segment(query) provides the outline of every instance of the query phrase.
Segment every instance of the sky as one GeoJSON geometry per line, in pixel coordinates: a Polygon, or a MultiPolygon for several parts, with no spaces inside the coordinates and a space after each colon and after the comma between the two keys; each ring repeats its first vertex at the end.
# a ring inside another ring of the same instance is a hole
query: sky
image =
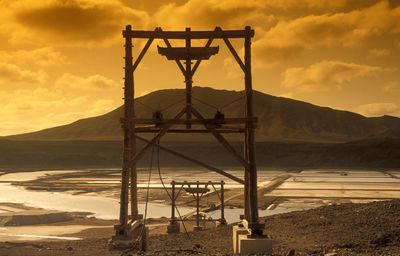
{"type": "MultiPolygon", "coordinates": [[[[165,30],[183,30],[187,27],[197,30],[212,30],[217,26],[227,29],[243,29],[248,25],[255,30],[252,47],[253,88],[264,93],[309,102],[316,105],[355,112],[369,117],[387,115],[400,117],[400,0],[183,0],[170,1],[159,0],[0,0],[0,136],[28,132],[70,123],[78,119],[104,114],[122,105],[124,53],[122,31],[128,23],[133,29],[152,30],[156,27],[161,27],[165,30]]],[[[184,88],[184,79],[176,64],[157,54],[156,45],[165,46],[162,41],[156,40],[135,73],[135,96],[139,97],[155,90],[171,88],[184,88]]],[[[220,53],[207,61],[203,61],[194,77],[194,86],[208,86],[213,88],[239,91],[244,89],[244,75],[222,40],[215,40],[212,46],[220,46],[220,53]]],[[[135,58],[146,42],[142,39],[135,39],[133,51],[135,58]]],[[[232,44],[243,57],[243,39],[232,39],[232,44]]],[[[192,46],[202,46],[206,41],[198,40],[193,42],[192,46]]],[[[182,42],[171,40],[172,46],[182,46],[182,42]]]]}

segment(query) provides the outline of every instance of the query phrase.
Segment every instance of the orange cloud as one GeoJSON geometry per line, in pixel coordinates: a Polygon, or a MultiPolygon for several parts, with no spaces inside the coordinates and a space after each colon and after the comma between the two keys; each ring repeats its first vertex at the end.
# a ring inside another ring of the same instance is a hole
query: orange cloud
{"type": "Polygon", "coordinates": [[[17,65],[0,62],[0,81],[3,85],[2,86],[3,90],[6,87],[12,87],[16,86],[12,83],[18,82],[29,83],[42,83],[46,81],[48,76],[45,72],[41,70],[36,72],[18,67],[17,65]]]}
{"type": "Polygon", "coordinates": [[[232,0],[190,0],[183,5],[179,6],[174,3],[162,6],[158,12],[154,16],[154,23],[167,29],[182,29],[185,27],[192,27],[196,29],[211,29],[217,26],[221,26],[226,29],[235,29],[242,28],[247,25],[263,25],[265,26],[274,21],[274,16],[264,12],[265,1],[255,0],[248,1],[232,0]]]}
{"type": "Polygon", "coordinates": [[[10,41],[16,44],[27,43],[43,43],[50,42],[53,44],[64,46],[103,46],[114,42],[120,36],[125,24],[131,23],[137,28],[143,28],[148,20],[148,16],[146,12],[137,10],[124,6],[121,2],[114,0],[80,0],[58,1],[46,0],[42,1],[26,0],[15,1],[2,3],[3,5],[7,4],[7,10],[0,11],[8,16],[8,23],[2,26],[11,35],[10,41]]]}
{"type": "Polygon", "coordinates": [[[387,49],[372,49],[368,51],[370,52],[369,53],[374,56],[379,57],[388,56],[390,53],[391,52],[387,49]]]}
{"type": "Polygon", "coordinates": [[[55,83],[55,88],[58,89],[68,90],[69,89],[74,89],[90,91],[115,89],[121,87],[121,85],[113,80],[98,74],[86,77],[87,78],[73,75],[68,73],[64,73],[55,83]]]}
{"type": "Polygon", "coordinates": [[[259,66],[272,66],[278,63],[292,59],[306,49],[310,49],[317,46],[322,46],[329,47],[333,46],[352,47],[358,47],[362,46],[362,42],[389,33],[399,33],[400,29],[400,7],[392,9],[387,1],[382,1],[370,7],[345,13],[338,13],[331,15],[312,15],[292,20],[283,20],[264,34],[262,38],[254,43],[254,50],[257,57],[256,62],[259,66]]]}
{"type": "Polygon", "coordinates": [[[32,131],[72,122],[79,119],[103,114],[118,107],[122,103],[120,94],[114,95],[112,94],[115,90],[114,86],[121,86],[112,80],[100,75],[95,75],[87,77],[80,77],[69,74],[65,74],[56,81],[55,88],[38,87],[34,89],[21,89],[9,91],[0,90],[0,100],[2,104],[0,111],[1,120],[0,121],[0,135],[13,134],[32,131]]]}
{"type": "Polygon", "coordinates": [[[348,0],[339,0],[335,1],[327,0],[271,0],[267,1],[263,0],[190,0],[182,5],[178,5],[175,1],[161,7],[156,13],[154,23],[160,26],[164,26],[168,29],[181,29],[185,26],[189,26],[204,29],[209,29],[217,26],[221,26],[228,29],[235,29],[244,27],[246,25],[267,28],[276,23],[276,15],[280,16],[291,15],[294,13],[300,13],[318,11],[332,11],[343,7],[348,4],[348,0]]]}
{"type": "Polygon", "coordinates": [[[392,103],[370,103],[372,104],[367,104],[359,106],[356,110],[359,113],[366,116],[378,116],[387,115],[400,116],[400,106],[396,104],[392,103]]]}
{"type": "Polygon", "coordinates": [[[398,81],[390,81],[392,82],[388,82],[384,87],[384,91],[387,92],[400,92],[400,82],[398,81]]]}
{"type": "Polygon", "coordinates": [[[342,84],[350,81],[358,77],[362,77],[374,74],[379,71],[383,71],[384,69],[380,67],[356,64],[337,61],[322,61],[311,65],[307,68],[288,68],[283,74],[284,78],[283,85],[290,88],[296,88],[305,91],[327,90],[334,88],[341,88],[342,84]]]}
{"type": "Polygon", "coordinates": [[[56,51],[51,47],[45,47],[32,50],[3,51],[0,51],[0,61],[9,63],[13,63],[22,66],[30,66],[28,67],[37,66],[41,67],[56,66],[68,63],[67,62],[66,59],[60,52],[56,51]]]}

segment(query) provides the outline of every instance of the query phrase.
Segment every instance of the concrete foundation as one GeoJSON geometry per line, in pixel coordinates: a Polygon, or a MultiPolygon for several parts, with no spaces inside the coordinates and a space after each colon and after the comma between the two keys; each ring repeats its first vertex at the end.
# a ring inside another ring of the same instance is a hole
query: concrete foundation
{"type": "Polygon", "coordinates": [[[119,235],[113,236],[111,240],[109,242],[108,246],[110,250],[115,250],[134,249],[138,251],[145,251],[147,250],[147,246],[148,228],[146,227],[141,223],[136,222],[133,226],[132,224],[130,231],[125,235],[119,235]]]}
{"type": "Polygon", "coordinates": [[[265,236],[254,236],[256,237],[251,236],[249,230],[245,227],[240,224],[233,227],[233,250],[234,254],[246,255],[249,254],[272,254],[272,240],[265,236]]]}
{"type": "Polygon", "coordinates": [[[238,254],[246,254],[244,255],[253,254],[272,254],[272,240],[267,237],[252,237],[248,235],[239,235],[238,238],[238,244],[239,246],[238,250],[238,254]]]}
{"type": "Polygon", "coordinates": [[[247,229],[242,225],[238,224],[240,225],[237,225],[233,226],[233,253],[235,254],[239,254],[239,236],[242,235],[249,235],[249,233],[247,229]]]}
{"type": "Polygon", "coordinates": [[[180,233],[180,224],[177,222],[170,222],[170,223],[167,227],[167,233],[171,234],[172,233],[180,233]]]}
{"type": "Polygon", "coordinates": [[[199,231],[203,230],[203,227],[199,226],[194,226],[194,231],[199,231]]]}

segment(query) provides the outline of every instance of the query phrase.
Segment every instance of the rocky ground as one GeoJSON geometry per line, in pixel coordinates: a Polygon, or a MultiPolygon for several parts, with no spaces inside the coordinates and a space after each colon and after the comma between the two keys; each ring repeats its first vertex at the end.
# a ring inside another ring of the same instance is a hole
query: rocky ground
{"type": "MultiPolygon", "coordinates": [[[[291,250],[296,255],[400,255],[400,200],[394,200],[360,204],[346,204],[326,206],[306,211],[294,212],[267,217],[261,219],[266,225],[265,231],[274,241],[274,255],[287,255],[291,250]]],[[[184,233],[173,235],[160,234],[155,230],[149,235],[149,250],[144,255],[232,255],[232,238],[231,225],[220,228],[211,228],[205,231],[184,233]]],[[[0,243],[0,255],[126,255],[139,255],[143,253],[131,252],[109,251],[107,247],[107,241],[112,234],[112,228],[87,230],[75,235],[86,237],[82,240],[75,241],[32,242],[26,243],[0,243]]]]}

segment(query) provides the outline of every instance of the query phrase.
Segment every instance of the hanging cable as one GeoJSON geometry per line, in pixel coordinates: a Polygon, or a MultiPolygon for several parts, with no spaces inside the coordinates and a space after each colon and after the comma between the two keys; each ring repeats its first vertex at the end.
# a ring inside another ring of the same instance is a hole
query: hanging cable
{"type": "Polygon", "coordinates": [[[199,99],[200,98],[194,97],[192,94],[192,98],[196,100],[205,105],[215,109],[218,110],[218,106],[217,108],[216,106],[211,104],[199,99]]]}
{"type": "MultiPolygon", "coordinates": [[[[167,194],[171,201],[172,201],[172,197],[168,191],[168,190],[166,187],[161,174],[160,165],[160,156],[159,158],[160,152],[159,147],[157,147],[157,165],[159,177],[162,185],[167,194]]],[[[183,226],[185,232],[190,242],[191,242],[191,240],[185,224],[183,219],[177,206],[175,204],[175,208],[178,214],[183,226]]],[[[157,144],[159,144],[159,141],[157,141],[157,144]]]]}
{"type": "Polygon", "coordinates": [[[238,97],[240,98],[235,99],[220,107],[218,107],[214,105],[204,101],[196,97],[195,98],[192,94],[192,98],[198,101],[203,104],[215,109],[218,111],[220,111],[234,103],[243,99],[245,97],[243,96],[238,97]]]}
{"type": "Polygon", "coordinates": [[[226,104],[219,108],[221,109],[218,110],[221,110],[240,100],[241,100],[245,97],[244,96],[240,96],[240,97],[226,104]]]}
{"type": "Polygon", "coordinates": [[[165,111],[174,106],[179,104],[180,103],[184,102],[186,99],[182,99],[178,101],[171,104],[160,110],[161,111],[165,111]]]}
{"type": "Polygon", "coordinates": [[[156,109],[142,102],[137,98],[136,97],[135,102],[136,102],[153,111],[157,110],[156,109]]]}
{"type": "Polygon", "coordinates": [[[149,195],[150,186],[152,169],[153,165],[154,151],[154,146],[152,146],[151,156],[150,161],[149,174],[147,186],[146,197],[144,214],[143,221],[143,226],[141,230],[139,235],[133,244],[132,249],[129,249],[125,252],[128,252],[132,250],[135,250],[138,245],[140,240],[143,236],[144,232],[146,232],[146,227],[147,211],[148,207],[149,195]]]}

